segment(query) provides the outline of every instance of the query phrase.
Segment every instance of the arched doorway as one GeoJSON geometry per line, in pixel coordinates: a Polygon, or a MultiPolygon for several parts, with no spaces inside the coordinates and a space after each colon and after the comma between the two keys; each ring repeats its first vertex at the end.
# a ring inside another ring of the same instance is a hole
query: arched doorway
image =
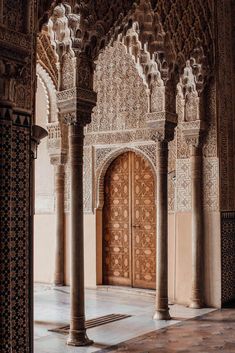
{"type": "Polygon", "coordinates": [[[142,157],[133,152],[126,152],[118,157],[112,162],[107,171],[104,180],[104,198],[103,221],[103,284],[120,285],[154,289],[156,282],[156,221],[155,188],[154,176],[149,162],[142,157]]]}

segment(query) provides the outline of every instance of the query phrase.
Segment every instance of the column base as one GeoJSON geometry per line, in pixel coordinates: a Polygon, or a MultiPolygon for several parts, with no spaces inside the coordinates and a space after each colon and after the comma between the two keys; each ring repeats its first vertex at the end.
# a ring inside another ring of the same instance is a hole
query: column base
{"type": "Polygon", "coordinates": [[[168,308],[166,309],[160,309],[155,311],[155,315],[154,313],[153,319],[158,320],[170,320],[171,318],[171,317],[169,313],[169,309],[168,308]]]}
{"type": "Polygon", "coordinates": [[[61,287],[65,286],[65,284],[60,282],[56,283],[58,282],[54,282],[53,285],[55,287],[61,287]]]}
{"type": "Polygon", "coordinates": [[[192,301],[191,299],[191,303],[190,301],[189,307],[195,309],[199,309],[204,307],[203,302],[202,304],[201,300],[197,299],[193,299],[192,301]]]}
{"type": "Polygon", "coordinates": [[[88,337],[85,331],[70,331],[69,337],[67,341],[67,345],[74,346],[88,346],[93,344],[94,342],[88,338],[88,337]]]}
{"type": "Polygon", "coordinates": [[[64,280],[64,274],[60,273],[56,273],[54,274],[54,278],[53,285],[56,286],[63,286],[65,285],[64,280]]]}

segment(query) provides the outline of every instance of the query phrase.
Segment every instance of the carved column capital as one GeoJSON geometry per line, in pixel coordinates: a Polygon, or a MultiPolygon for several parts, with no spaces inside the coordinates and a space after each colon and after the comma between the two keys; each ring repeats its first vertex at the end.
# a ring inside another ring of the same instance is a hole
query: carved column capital
{"type": "Polygon", "coordinates": [[[48,136],[47,146],[49,155],[50,157],[51,164],[54,165],[66,164],[67,160],[68,148],[68,136],[67,127],[66,125],[62,123],[57,121],[52,123],[47,124],[48,136]]]}
{"type": "Polygon", "coordinates": [[[61,154],[55,155],[50,155],[50,162],[53,166],[57,166],[64,165],[67,163],[67,155],[62,153],[61,154]]]}
{"type": "Polygon", "coordinates": [[[12,105],[15,101],[15,87],[18,79],[19,80],[23,80],[23,75],[25,62],[15,62],[9,59],[1,59],[0,62],[0,91],[1,101],[4,102],[4,105],[12,105]]]}
{"type": "Polygon", "coordinates": [[[182,125],[182,129],[183,135],[187,143],[188,144],[192,147],[197,148],[202,147],[204,141],[204,137],[207,130],[207,127],[205,122],[200,120],[196,120],[196,121],[187,122],[183,122],[182,125]]]}
{"type": "Polygon", "coordinates": [[[152,138],[155,142],[161,142],[166,141],[168,142],[174,139],[174,131],[177,124],[177,114],[175,114],[167,112],[156,112],[152,113],[148,113],[147,116],[147,125],[151,128],[153,129],[153,133],[152,138]]]}
{"type": "Polygon", "coordinates": [[[78,88],[74,88],[64,91],[58,92],[57,96],[60,119],[62,121],[69,125],[75,125],[75,124],[84,126],[91,122],[91,117],[92,111],[96,103],[97,95],[94,91],[79,87],[78,88]]]}

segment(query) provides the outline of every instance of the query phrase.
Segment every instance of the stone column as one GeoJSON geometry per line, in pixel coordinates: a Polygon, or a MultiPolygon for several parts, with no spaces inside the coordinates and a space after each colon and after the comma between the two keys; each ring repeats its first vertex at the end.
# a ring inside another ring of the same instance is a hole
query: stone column
{"type": "MultiPolygon", "coordinates": [[[[67,125],[62,122],[63,118],[59,118],[58,121],[51,123],[47,124],[48,136],[48,140],[47,145],[51,163],[54,167],[54,179],[55,185],[54,189],[55,197],[56,236],[55,257],[55,269],[53,283],[57,286],[63,286],[65,283],[64,279],[65,263],[64,259],[65,255],[65,215],[64,211],[65,185],[65,165],[67,161],[68,149],[68,138],[67,125]]],[[[57,108],[60,108],[59,103],[57,108]]]]}
{"type": "Polygon", "coordinates": [[[64,164],[54,164],[55,178],[55,204],[56,226],[56,239],[55,262],[54,284],[57,286],[64,286],[64,252],[65,251],[64,247],[65,225],[64,203],[65,181],[65,171],[64,164]]]}
{"type": "Polygon", "coordinates": [[[93,343],[86,335],[85,320],[84,289],[84,245],[83,222],[83,151],[84,129],[82,123],[74,122],[69,125],[69,145],[71,169],[71,310],[70,331],[68,341],[68,345],[77,346],[82,346],[89,345],[93,343]]]}
{"type": "Polygon", "coordinates": [[[191,179],[192,201],[192,291],[190,305],[191,308],[201,308],[203,305],[203,276],[202,272],[203,260],[203,213],[202,190],[202,151],[201,146],[190,145],[190,157],[191,179]]]}
{"type": "Polygon", "coordinates": [[[157,158],[158,162],[157,173],[157,196],[156,194],[157,202],[157,232],[156,255],[156,299],[154,319],[161,320],[169,320],[170,318],[169,310],[168,305],[168,142],[164,140],[157,143],[157,158]]]}
{"type": "Polygon", "coordinates": [[[206,125],[202,120],[197,120],[193,122],[184,122],[182,131],[186,141],[190,146],[190,158],[191,180],[192,202],[192,291],[190,301],[190,308],[199,308],[203,307],[204,298],[203,297],[203,286],[204,278],[203,274],[204,258],[203,219],[203,197],[202,166],[202,162],[203,158],[202,153],[202,149],[203,137],[206,131],[206,125]]]}
{"type": "MultiPolygon", "coordinates": [[[[152,138],[157,144],[157,193],[156,197],[157,201],[156,234],[156,295],[154,319],[159,320],[167,320],[171,319],[168,306],[168,143],[174,139],[174,132],[177,122],[177,116],[174,112],[164,111],[149,112],[147,115],[148,126],[155,131],[152,138]]],[[[165,87],[162,87],[160,93],[162,92],[162,98],[165,103],[169,103],[166,97],[165,87]]],[[[174,107],[172,107],[172,111],[174,111],[174,107]]]]}

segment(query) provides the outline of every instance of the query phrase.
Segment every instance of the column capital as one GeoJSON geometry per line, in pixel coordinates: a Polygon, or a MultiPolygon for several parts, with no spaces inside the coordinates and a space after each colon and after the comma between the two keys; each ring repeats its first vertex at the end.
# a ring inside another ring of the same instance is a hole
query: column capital
{"type": "Polygon", "coordinates": [[[66,164],[67,160],[68,150],[68,137],[67,126],[58,121],[57,122],[49,123],[47,124],[48,136],[47,147],[50,159],[51,164],[53,165],[57,165],[66,164]]]}
{"type": "Polygon", "coordinates": [[[195,120],[197,121],[183,122],[182,125],[182,132],[185,139],[187,143],[188,144],[192,147],[193,147],[197,148],[202,147],[204,141],[204,137],[207,130],[207,126],[205,122],[201,120],[195,120]]]}
{"type": "Polygon", "coordinates": [[[174,139],[174,131],[177,124],[177,115],[178,114],[165,111],[161,111],[163,112],[155,112],[147,113],[146,116],[147,124],[153,131],[152,139],[156,142],[161,142],[165,141],[168,142],[174,139]]]}
{"type": "Polygon", "coordinates": [[[60,120],[64,122],[69,125],[73,125],[77,124],[85,126],[86,124],[90,123],[92,111],[96,103],[97,98],[97,94],[92,90],[80,87],[76,87],[78,88],[74,88],[67,90],[58,92],[57,95],[58,105],[60,120]]]}
{"type": "Polygon", "coordinates": [[[61,153],[60,154],[52,155],[50,155],[50,162],[53,166],[57,166],[64,165],[67,163],[67,154],[61,153]]]}

